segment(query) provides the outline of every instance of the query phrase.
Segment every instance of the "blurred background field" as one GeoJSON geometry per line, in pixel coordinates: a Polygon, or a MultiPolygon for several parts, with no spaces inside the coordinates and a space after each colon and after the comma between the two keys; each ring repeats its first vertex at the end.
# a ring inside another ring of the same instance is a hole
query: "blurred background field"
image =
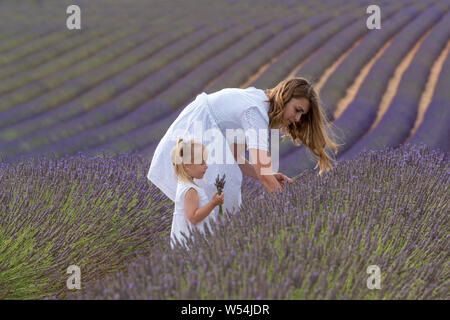
{"type": "MultiPolygon", "coordinates": [[[[327,116],[332,123],[331,130],[342,145],[336,159],[350,158],[362,151],[422,142],[445,152],[449,151],[450,98],[448,94],[450,65],[448,56],[450,29],[449,1],[380,1],[376,3],[381,8],[381,29],[369,30],[366,25],[368,1],[324,0],[320,1],[266,0],[251,1],[199,0],[177,1],[75,1],[81,8],[81,30],[67,30],[66,25],[66,8],[72,1],[3,1],[0,5],[0,155],[7,163],[17,163],[22,158],[53,155],[60,157],[80,152],[94,155],[104,150],[108,155],[137,151],[150,159],[159,140],[180,111],[201,92],[209,93],[228,87],[245,87],[270,88],[287,77],[302,76],[311,80],[320,94],[327,116]]],[[[313,156],[303,146],[297,148],[287,139],[281,142],[280,171],[293,175],[315,166],[313,156]]]]}
{"type": "MultiPolygon", "coordinates": [[[[412,233],[392,246],[382,244],[387,235],[375,235],[373,245],[359,249],[366,258],[374,248],[387,269],[390,261],[396,261],[406,269],[391,269],[395,285],[378,294],[384,298],[445,298],[444,290],[448,284],[448,251],[448,230],[439,227],[448,225],[448,155],[450,149],[450,17],[448,0],[359,1],[355,0],[252,0],[150,0],[100,0],[92,1],[0,1],[0,227],[0,298],[19,298],[66,297],[66,268],[77,261],[86,273],[85,284],[121,271],[140,256],[158,261],[168,252],[153,249],[165,243],[170,229],[172,204],[145,177],[156,145],[179,112],[201,92],[209,93],[229,87],[270,89],[283,79],[294,76],[306,77],[313,82],[320,95],[324,109],[340,144],[336,165],[348,169],[328,173],[331,184],[317,195],[325,202],[331,199],[328,191],[340,191],[343,183],[352,183],[359,197],[331,215],[357,215],[361,220],[348,222],[349,237],[365,236],[361,228],[375,224],[365,218],[375,215],[392,237],[404,223],[398,212],[422,233],[412,233]],[[66,7],[75,3],[81,7],[81,30],[68,30],[66,7]],[[375,3],[381,8],[381,30],[368,30],[366,7],[375,3]],[[369,185],[380,192],[376,209],[356,199],[374,196],[369,185]],[[353,179],[352,169],[358,159],[363,163],[360,170],[368,176],[363,180],[353,179]],[[415,185],[400,199],[390,199],[405,183],[415,185]],[[406,243],[416,246],[403,256],[399,253],[406,243]],[[418,257],[428,264],[436,263],[440,270],[417,263],[418,257]],[[399,275],[404,272],[413,271],[414,279],[399,275]],[[399,159],[406,163],[397,169],[399,159]],[[433,169],[424,166],[425,158],[433,169]]],[[[340,287],[316,288],[316,273],[324,272],[326,263],[313,262],[299,254],[297,262],[309,263],[310,287],[297,278],[282,282],[293,266],[280,267],[280,277],[266,282],[277,284],[273,292],[263,286],[263,277],[250,266],[241,280],[207,276],[208,281],[200,285],[191,271],[182,269],[184,280],[167,287],[152,282],[170,275],[156,272],[147,287],[134,292],[122,289],[132,281],[121,274],[111,286],[97,283],[98,297],[139,297],[166,298],[187,296],[217,298],[238,297],[257,298],[256,289],[264,298],[375,298],[377,294],[353,291],[355,265],[339,278],[328,279],[327,285],[344,281],[340,287]],[[253,277],[260,283],[244,290],[244,280],[253,277]],[[213,279],[221,280],[222,290],[212,288],[213,279]]],[[[280,142],[280,172],[299,177],[291,190],[298,202],[291,210],[290,220],[314,209],[314,217],[303,231],[328,221],[326,207],[308,207],[306,203],[313,192],[297,190],[320,182],[312,173],[316,163],[310,152],[287,139],[280,142]]],[[[255,217],[265,211],[264,206],[274,206],[273,212],[284,212],[284,204],[263,201],[255,210],[243,209],[240,216],[255,217]]],[[[258,187],[245,180],[244,199],[250,201],[258,187]]],[[[247,246],[236,239],[236,256],[245,254],[247,246]]],[[[254,250],[269,257],[278,249],[263,247],[254,250]]],[[[204,245],[193,256],[203,259],[208,246],[204,245]]],[[[287,226],[276,219],[272,228],[278,232],[287,226]]],[[[166,261],[186,261],[178,255],[169,253],[166,261]]],[[[286,244],[286,252],[298,249],[293,241],[286,244]]],[[[326,247],[321,247],[317,254],[327,257],[326,247]]],[[[354,247],[340,247],[344,256],[354,247]]],[[[287,253],[280,261],[293,258],[287,253]]],[[[354,243],[342,237],[341,243],[354,243]]],[[[327,240],[337,235],[330,231],[327,240]]],[[[345,262],[355,261],[348,255],[345,262]]],[[[92,289],[85,296],[93,297],[92,289]]]]}

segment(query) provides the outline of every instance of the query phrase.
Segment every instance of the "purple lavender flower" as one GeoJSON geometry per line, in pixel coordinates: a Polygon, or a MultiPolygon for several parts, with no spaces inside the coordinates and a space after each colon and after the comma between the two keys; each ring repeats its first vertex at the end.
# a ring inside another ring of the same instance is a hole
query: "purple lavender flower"
{"type": "MultiPolygon", "coordinates": [[[[222,192],[225,184],[225,173],[221,179],[220,180],[220,176],[218,174],[215,181],[215,185],[217,189],[218,193],[218,195],[221,195],[222,192]]],[[[219,215],[222,215],[223,213],[222,205],[219,205],[219,215]]]]}

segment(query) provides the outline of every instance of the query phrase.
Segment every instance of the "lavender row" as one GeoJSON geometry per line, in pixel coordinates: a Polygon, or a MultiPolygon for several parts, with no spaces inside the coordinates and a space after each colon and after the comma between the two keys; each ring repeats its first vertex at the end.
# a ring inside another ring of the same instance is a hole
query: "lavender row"
{"type": "MultiPolygon", "coordinates": [[[[17,24],[12,24],[8,22],[6,22],[7,26],[1,26],[2,29],[4,33],[0,35],[0,47],[11,40],[11,39],[19,37],[21,34],[28,33],[36,26],[31,22],[27,23],[29,24],[24,24],[26,23],[15,25],[17,24]]],[[[4,24],[5,22],[6,21],[0,19],[4,24]]]]}
{"type": "MultiPolygon", "coordinates": [[[[86,30],[83,27],[83,32],[74,33],[69,30],[70,38],[59,42],[53,46],[25,58],[20,61],[20,63],[9,65],[0,69],[0,79],[3,79],[8,76],[39,66],[46,62],[64,54],[78,47],[91,40],[109,33],[115,33],[120,26],[112,29],[103,27],[103,28],[91,28],[86,30]]],[[[156,17],[160,16],[160,12],[156,12],[154,15],[149,17],[153,24],[155,24],[156,17]]]]}
{"type": "MultiPolygon", "coordinates": [[[[47,29],[49,31],[60,29],[61,25],[60,14],[66,9],[58,10],[54,7],[49,7],[36,14],[36,7],[28,5],[20,7],[21,2],[10,2],[2,1],[0,4],[0,28],[2,31],[2,35],[0,43],[0,48],[4,47],[5,43],[7,47],[12,48],[36,38],[41,35],[43,30],[47,29]]],[[[1,53],[4,49],[0,49],[1,53]]]]}
{"type": "Polygon", "coordinates": [[[33,54],[41,50],[48,50],[48,47],[57,43],[64,40],[69,41],[71,40],[69,39],[78,33],[72,32],[66,28],[52,29],[51,32],[41,35],[37,38],[31,39],[22,45],[15,48],[2,53],[0,57],[0,68],[10,64],[15,63],[20,63],[20,60],[33,54]]]}
{"type": "MultiPolygon", "coordinates": [[[[45,2],[39,5],[30,1],[19,1],[21,2],[3,1],[0,2],[0,26],[2,29],[9,26],[14,30],[13,26],[36,26],[44,24],[52,24],[57,22],[61,23],[61,16],[55,15],[58,13],[60,14],[66,12],[63,10],[59,10],[58,4],[64,5],[65,0],[59,1],[46,0],[45,2]],[[43,9],[40,14],[36,14],[37,9],[43,9]]],[[[67,8],[68,4],[65,7],[61,6],[63,9],[67,8]]]]}
{"type": "Polygon", "coordinates": [[[85,42],[98,37],[107,33],[108,31],[102,28],[103,29],[98,29],[90,30],[86,33],[72,33],[69,39],[57,43],[46,50],[42,50],[39,52],[21,59],[20,63],[11,64],[0,68],[0,79],[4,79],[6,78],[22,72],[25,70],[29,70],[43,64],[48,61],[76,48],[85,42]]]}
{"type": "MultiPolygon", "coordinates": [[[[0,28],[9,34],[15,30],[21,30],[21,33],[25,33],[41,25],[53,25],[61,27],[65,27],[65,13],[68,6],[75,3],[64,0],[58,0],[54,1],[48,0],[44,0],[39,5],[30,1],[26,2],[16,2],[4,1],[0,2],[0,28]],[[24,28],[31,27],[28,29],[24,28]]],[[[147,13],[149,13],[149,3],[139,3],[139,1],[131,0],[127,2],[127,6],[115,0],[110,0],[106,5],[99,2],[85,1],[79,4],[82,10],[90,15],[84,17],[88,19],[82,19],[82,27],[110,27],[117,25],[117,21],[124,21],[131,18],[140,15],[143,21],[147,13]]],[[[158,1],[152,0],[152,7],[164,9],[167,13],[173,6],[166,1],[158,1]]],[[[201,0],[196,1],[201,3],[201,0]]]]}
{"type": "MultiPolygon", "coordinates": [[[[165,89],[172,82],[195,69],[197,65],[203,63],[235,42],[243,37],[250,31],[268,23],[275,18],[273,14],[252,19],[243,25],[237,26],[218,36],[211,39],[190,52],[182,58],[173,62],[157,72],[143,80],[138,84],[112,101],[82,116],[62,125],[55,127],[59,131],[44,133],[44,139],[49,143],[51,138],[60,142],[61,135],[69,136],[86,129],[98,126],[113,119],[123,115],[136,108],[135,106],[144,102],[147,96],[151,96],[165,89]]],[[[59,149],[56,143],[48,148],[59,149]]],[[[79,141],[84,140],[81,136],[86,134],[82,133],[79,137],[79,141]]],[[[152,109],[153,113],[159,109],[152,109]]]]}
{"type": "MultiPolygon", "coordinates": [[[[338,149],[337,157],[339,157],[349,149],[370,127],[377,114],[377,109],[382,96],[386,89],[386,85],[393,74],[395,68],[414,45],[417,40],[426,30],[434,25],[444,13],[442,8],[438,6],[433,6],[425,11],[417,17],[393,38],[391,44],[382,55],[375,63],[361,85],[354,99],[337,120],[333,122],[333,127],[339,129],[335,131],[341,140],[342,144],[338,149]]],[[[303,146],[297,150],[282,158],[280,166],[290,173],[300,172],[306,168],[312,168],[312,153],[308,151],[303,146]]]]}
{"type": "MultiPolygon", "coordinates": [[[[3,54],[0,60],[0,64],[11,63],[26,54],[35,52],[38,48],[46,48],[45,39],[50,36],[59,36],[66,37],[74,35],[74,31],[69,31],[65,26],[60,19],[61,14],[65,13],[67,6],[64,7],[61,3],[52,8],[40,9],[38,16],[35,12],[36,8],[29,7],[29,12],[28,19],[32,18],[30,24],[35,28],[24,32],[26,41],[20,41],[22,45],[19,49],[17,47],[3,54]],[[44,25],[44,27],[52,26],[56,26],[51,29],[52,34],[41,35],[39,34],[32,36],[34,31],[38,25],[44,25]],[[53,17],[43,18],[46,16],[51,16],[53,11],[53,17]],[[39,19],[33,20],[37,15],[39,19]],[[44,22],[39,22],[39,20],[45,20],[44,22]],[[53,18],[58,16],[58,20],[53,18]]],[[[117,23],[113,24],[110,21],[115,18],[119,21],[127,20],[127,23],[133,23],[144,20],[142,16],[132,14],[131,10],[117,14],[112,15],[108,15],[108,7],[103,10],[90,10],[89,5],[83,5],[84,12],[89,12],[89,19],[83,19],[82,32],[75,32],[77,34],[82,34],[91,29],[108,29],[112,31],[111,27],[118,28],[117,23]]],[[[167,9],[159,8],[149,13],[146,18],[158,17],[158,10],[160,15],[168,11],[167,9]]],[[[22,35],[16,34],[14,38],[10,40],[12,44],[20,39],[22,35]]],[[[12,24],[17,25],[23,24],[24,22],[17,21],[17,16],[12,24]]],[[[50,41],[54,42],[56,39],[50,41]]],[[[24,12],[24,15],[28,14],[24,12]]]]}
{"type": "MultiPolygon", "coordinates": [[[[114,76],[121,72],[127,72],[129,67],[134,67],[138,63],[144,64],[148,60],[150,55],[162,47],[171,43],[192,32],[201,26],[183,27],[181,23],[179,28],[160,34],[165,28],[155,28],[151,31],[143,30],[132,36],[128,35],[113,46],[108,46],[90,58],[82,61],[66,69],[66,72],[54,73],[49,76],[3,96],[4,102],[0,103],[0,107],[3,111],[0,115],[0,127],[4,128],[15,124],[59,107],[63,103],[80,97],[83,92],[90,91],[103,81],[114,76]]],[[[106,93],[98,92],[96,96],[103,97],[106,93]]],[[[139,72],[135,77],[139,79],[139,72]]],[[[123,90],[118,86],[116,90],[123,90]]],[[[39,70],[34,73],[39,75],[39,70]]]]}
{"type": "Polygon", "coordinates": [[[12,39],[7,39],[0,43],[0,52],[2,55],[9,50],[13,50],[17,47],[25,44],[34,38],[39,37],[48,33],[59,29],[59,26],[55,25],[45,25],[36,27],[31,30],[27,31],[23,36],[16,36],[12,39]]]}
{"type": "Polygon", "coordinates": [[[422,122],[415,133],[406,142],[415,144],[424,143],[428,145],[432,148],[438,148],[446,152],[450,152],[450,98],[449,94],[450,82],[450,54],[448,54],[444,63],[437,82],[432,100],[426,111],[422,122]]]}
{"type": "Polygon", "coordinates": [[[49,46],[59,42],[66,38],[72,37],[73,33],[66,29],[67,30],[54,30],[41,36],[37,39],[29,41],[21,46],[15,48],[6,52],[3,52],[0,58],[0,67],[14,63],[18,63],[21,59],[30,55],[43,49],[47,49],[49,46]]]}
{"type": "MultiPolygon", "coordinates": [[[[348,159],[354,157],[364,149],[377,150],[387,146],[392,147],[396,147],[405,142],[416,120],[418,107],[421,95],[425,88],[426,80],[434,62],[445,47],[446,43],[450,37],[450,11],[441,18],[439,23],[434,27],[422,44],[412,60],[410,65],[403,75],[395,96],[389,106],[387,110],[374,129],[368,132],[340,157],[342,159],[348,159]],[[418,79],[424,79],[420,82],[418,79]]],[[[436,141],[430,141],[435,148],[439,145],[438,141],[445,136],[445,132],[450,126],[444,121],[449,105],[447,100],[447,104],[442,104],[440,108],[443,118],[441,122],[441,126],[434,126],[430,131],[437,137],[436,141]]],[[[448,74],[448,70],[443,69],[443,75],[448,74]]],[[[446,91],[442,85],[442,92],[446,91]]],[[[435,91],[438,95],[443,93],[435,91]]]]}
{"type": "MultiPolygon", "coordinates": [[[[27,101],[50,89],[57,87],[62,82],[84,73],[91,68],[97,67],[103,63],[99,58],[99,54],[104,54],[111,60],[115,55],[121,53],[120,48],[124,46],[124,43],[128,43],[128,46],[133,45],[134,41],[138,43],[143,37],[142,29],[150,28],[153,24],[150,22],[144,26],[138,21],[134,23],[130,22],[126,29],[122,28],[116,28],[107,33],[103,33],[100,39],[94,39],[90,40],[75,50],[71,52],[30,71],[25,71],[16,75],[7,83],[0,85],[0,91],[2,94],[6,92],[14,91],[3,97],[3,101],[0,105],[0,111],[4,111],[18,103],[27,101]],[[41,89],[35,93],[32,89],[33,86],[39,86],[41,83],[41,89]],[[66,68],[65,72],[54,73],[66,68]]],[[[163,27],[156,29],[156,32],[167,29],[163,27]]],[[[166,26],[171,26],[168,21],[166,26]]]]}

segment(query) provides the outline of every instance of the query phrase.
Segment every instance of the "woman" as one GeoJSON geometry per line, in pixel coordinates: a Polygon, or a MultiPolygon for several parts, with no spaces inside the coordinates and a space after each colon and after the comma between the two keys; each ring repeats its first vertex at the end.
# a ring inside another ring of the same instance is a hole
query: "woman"
{"type": "Polygon", "coordinates": [[[336,144],[328,138],[326,131],[326,121],[317,94],[311,84],[305,78],[293,78],[282,81],[272,89],[263,90],[251,87],[245,89],[235,88],[227,88],[210,94],[202,93],[182,111],[163,137],[155,150],[147,177],[174,202],[177,184],[171,173],[170,152],[178,138],[193,139],[203,142],[203,139],[212,140],[207,146],[208,150],[214,150],[215,156],[208,158],[208,169],[203,180],[196,181],[205,191],[210,199],[216,190],[214,183],[216,176],[225,174],[226,182],[223,191],[227,195],[222,208],[230,211],[241,205],[241,191],[242,175],[257,179],[269,194],[280,191],[285,183],[292,183],[292,179],[281,173],[273,173],[268,141],[269,129],[279,129],[284,133],[283,137],[290,136],[294,144],[303,143],[318,159],[321,175],[324,169],[331,170],[330,159],[324,149],[327,146],[337,151],[336,144]],[[243,146],[246,146],[250,156],[250,162],[242,157],[243,146]],[[249,133],[256,132],[260,134],[256,138],[249,133]],[[241,132],[237,136],[229,135],[231,133],[241,132]]]}

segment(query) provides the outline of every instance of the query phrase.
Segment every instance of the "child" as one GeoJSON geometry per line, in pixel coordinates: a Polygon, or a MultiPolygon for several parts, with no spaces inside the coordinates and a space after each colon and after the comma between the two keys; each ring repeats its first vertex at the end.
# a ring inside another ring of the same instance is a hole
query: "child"
{"type": "Polygon", "coordinates": [[[202,179],[208,167],[205,162],[207,158],[207,152],[206,147],[202,144],[193,140],[185,141],[180,137],[171,151],[170,155],[175,178],[178,181],[175,200],[175,207],[171,232],[171,247],[173,247],[176,238],[183,244],[185,240],[181,232],[184,232],[188,236],[189,232],[188,226],[198,229],[203,232],[205,223],[215,218],[218,210],[214,210],[217,205],[223,204],[224,200],[224,194],[218,195],[216,191],[209,202],[203,189],[196,184],[193,179],[202,179]]]}

